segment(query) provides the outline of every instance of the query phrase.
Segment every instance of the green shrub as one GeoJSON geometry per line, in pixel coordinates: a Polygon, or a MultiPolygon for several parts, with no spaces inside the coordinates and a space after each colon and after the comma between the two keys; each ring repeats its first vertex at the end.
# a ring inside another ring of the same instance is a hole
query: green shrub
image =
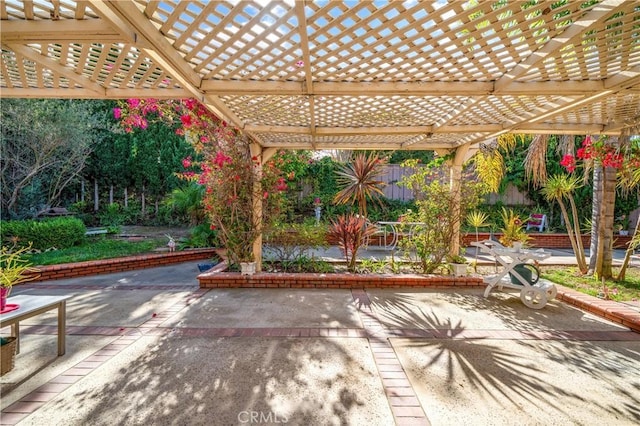
{"type": "Polygon", "coordinates": [[[216,247],[220,245],[217,230],[211,230],[209,224],[205,223],[206,224],[201,224],[195,227],[190,230],[189,237],[179,242],[179,249],[190,248],[197,248],[216,247]]]}
{"type": "Polygon", "coordinates": [[[59,249],[71,247],[79,244],[84,241],[86,230],[84,223],[80,219],[74,218],[64,217],[39,221],[33,220],[11,221],[3,222],[0,233],[2,242],[2,245],[8,245],[15,241],[18,246],[25,247],[31,242],[34,249],[45,250],[54,247],[59,249]]]}
{"type": "Polygon", "coordinates": [[[271,230],[265,237],[265,244],[273,254],[276,260],[283,262],[300,262],[305,259],[310,255],[311,250],[326,246],[326,228],[323,226],[319,227],[311,224],[290,224],[283,226],[278,226],[271,230]]]}
{"type": "Polygon", "coordinates": [[[83,221],[84,225],[88,227],[97,226],[98,224],[97,218],[94,215],[93,209],[93,205],[92,205],[85,201],[79,201],[72,204],[68,207],[68,211],[72,213],[77,218],[83,221]]]}
{"type": "Polygon", "coordinates": [[[100,211],[98,215],[100,224],[103,227],[120,226],[126,223],[126,215],[121,207],[118,203],[112,203],[107,206],[106,209],[100,211]]]}

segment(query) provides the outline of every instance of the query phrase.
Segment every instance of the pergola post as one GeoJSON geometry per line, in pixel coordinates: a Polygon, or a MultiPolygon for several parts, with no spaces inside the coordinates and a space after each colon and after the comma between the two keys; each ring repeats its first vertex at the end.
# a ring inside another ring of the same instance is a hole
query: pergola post
{"type": "Polygon", "coordinates": [[[450,255],[458,255],[460,251],[460,235],[461,223],[463,220],[461,213],[461,191],[462,165],[467,158],[467,154],[469,150],[469,143],[456,148],[454,157],[451,161],[450,168],[450,190],[453,196],[453,216],[454,221],[452,225],[453,229],[452,236],[452,240],[450,248],[450,255]]]}
{"type": "Polygon", "coordinates": [[[262,177],[262,167],[275,153],[277,149],[271,148],[263,149],[262,146],[252,141],[250,145],[251,156],[260,159],[255,168],[255,179],[253,189],[253,223],[261,230],[253,243],[253,250],[254,260],[256,264],[256,272],[262,271],[262,263],[263,225],[262,221],[263,211],[263,194],[261,181],[262,177]]]}

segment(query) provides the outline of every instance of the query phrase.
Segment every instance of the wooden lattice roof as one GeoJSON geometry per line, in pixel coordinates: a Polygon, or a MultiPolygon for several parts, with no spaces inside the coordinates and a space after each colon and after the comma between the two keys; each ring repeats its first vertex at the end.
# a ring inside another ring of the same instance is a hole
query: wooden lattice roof
{"type": "Polygon", "coordinates": [[[503,133],[614,134],[640,122],[640,2],[619,0],[591,1],[399,1],[165,1],[129,0],[108,1],[32,0],[1,0],[0,4],[2,56],[0,81],[1,97],[123,98],[136,97],[174,98],[196,97],[266,147],[311,148],[445,149],[482,142],[503,133]]]}

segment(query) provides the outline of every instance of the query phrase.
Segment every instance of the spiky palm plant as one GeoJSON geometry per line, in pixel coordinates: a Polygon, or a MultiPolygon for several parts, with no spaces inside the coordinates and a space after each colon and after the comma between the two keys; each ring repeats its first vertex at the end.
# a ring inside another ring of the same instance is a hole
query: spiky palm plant
{"type": "Polygon", "coordinates": [[[376,227],[369,225],[364,217],[351,214],[338,216],[331,224],[329,228],[328,235],[337,241],[339,246],[343,252],[349,270],[353,272],[355,271],[356,262],[358,250],[362,247],[367,239],[377,232],[376,227]]]}
{"type": "Polygon", "coordinates": [[[386,183],[378,179],[384,172],[383,167],[386,161],[373,154],[358,153],[354,158],[352,162],[344,165],[337,172],[337,183],[344,188],[333,197],[336,204],[346,204],[348,203],[357,204],[359,214],[365,217],[367,216],[367,200],[378,201],[380,197],[385,195],[382,189],[386,183]]]}
{"type": "Polygon", "coordinates": [[[570,241],[575,254],[578,267],[583,274],[587,273],[588,269],[586,262],[579,224],[577,209],[573,196],[573,192],[580,186],[579,178],[562,174],[557,174],[548,179],[545,185],[542,189],[543,196],[549,201],[555,201],[559,204],[565,223],[570,241]],[[573,221],[570,220],[569,214],[564,199],[569,200],[573,221]]]}
{"type": "MultiPolygon", "coordinates": [[[[489,226],[488,217],[486,213],[479,211],[472,211],[466,218],[468,224],[475,229],[476,243],[479,242],[479,234],[478,230],[482,227],[489,226]]],[[[474,271],[478,272],[477,271],[478,247],[476,247],[475,254],[474,267],[474,271]]]]}
{"type": "Polygon", "coordinates": [[[524,221],[511,209],[507,209],[503,207],[501,213],[501,217],[505,227],[501,229],[502,235],[499,240],[503,245],[510,247],[516,242],[526,244],[530,237],[525,233],[524,226],[524,221]]]}

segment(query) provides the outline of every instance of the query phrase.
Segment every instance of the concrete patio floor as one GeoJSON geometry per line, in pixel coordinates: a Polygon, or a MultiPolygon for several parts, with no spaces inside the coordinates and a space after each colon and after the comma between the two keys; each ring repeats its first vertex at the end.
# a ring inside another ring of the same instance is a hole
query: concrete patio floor
{"type": "Polygon", "coordinates": [[[1,423],[27,425],[136,425],[329,424],[370,425],[415,424],[456,425],[545,424],[623,425],[640,424],[640,334],[555,300],[539,311],[526,308],[515,293],[497,292],[484,299],[482,289],[386,290],[277,290],[235,289],[203,291],[198,288],[196,262],[78,279],[34,283],[15,287],[12,294],[71,294],[67,307],[67,354],[56,357],[56,320],[54,314],[44,314],[21,323],[21,348],[14,370],[1,378],[1,423]]]}

